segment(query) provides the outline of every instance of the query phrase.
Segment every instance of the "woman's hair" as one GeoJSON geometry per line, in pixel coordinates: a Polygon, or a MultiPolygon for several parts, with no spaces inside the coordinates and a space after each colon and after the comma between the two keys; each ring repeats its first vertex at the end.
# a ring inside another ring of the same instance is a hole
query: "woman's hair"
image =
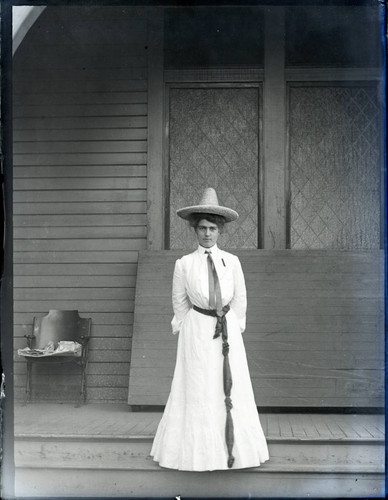
{"type": "Polygon", "coordinates": [[[192,228],[196,229],[198,225],[201,220],[207,220],[207,221],[217,225],[220,232],[221,233],[223,232],[225,223],[226,221],[224,217],[220,215],[215,214],[203,213],[192,213],[189,217],[189,223],[192,228]]]}

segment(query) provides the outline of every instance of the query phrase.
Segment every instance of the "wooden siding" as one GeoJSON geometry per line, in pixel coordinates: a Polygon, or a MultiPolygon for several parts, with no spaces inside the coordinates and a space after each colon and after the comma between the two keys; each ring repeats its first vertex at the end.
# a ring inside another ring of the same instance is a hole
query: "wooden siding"
{"type": "MultiPolygon", "coordinates": [[[[50,309],[78,309],[82,317],[92,317],[92,337],[87,375],[88,399],[92,401],[126,401],[127,393],[138,251],[146,247],[147,83],[147,13],[140,9],[54,7],[46,9],[18,49],[14,61],[14,202],[15,350],[25,346],[24,335],[31,332],[33,316],[43,316],[50,309]]],[[[39,398],[62,399],[71,396],[67,388],[70,379],[53,376],[49,367],[43,367],[35,380],[41,385],[36,394],[39,398]]],[[[15,393],[18,399],[24,394],[25,362],[15,354],[15,393]]]]}
{"type": "MultiPolygon", "coordinates": [[[[244,337],[257,404],[261,407],[378,407],[383,405],[384,353],[383,318],[383,256],[381,252],[299,251],[257,251],[246,250],[236,252],[240,259],[245,273],[248,297],[247,327],[244,337]]],[[[141,252],[139,261],[135,305],[135,317],[130,376],[129,403],[136,405],[163,405],[167,400],[175,362],[177,337],[171,334],[170,322],[172,317],[171,284],[174,262],[183,253],[178,251],[160,252],[141,252]]]]}

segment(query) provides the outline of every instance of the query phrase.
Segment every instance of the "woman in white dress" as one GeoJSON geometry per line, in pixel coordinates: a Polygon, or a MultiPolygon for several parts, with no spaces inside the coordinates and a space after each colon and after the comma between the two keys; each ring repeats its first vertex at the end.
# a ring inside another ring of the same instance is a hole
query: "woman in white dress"
{"type": "Polygon", "coordinates": [[[169,398],[152,446],[151,455],[162,467],[188,471],[205,471],[254,467],[258,466],[269,458],[267,445],[260,422],[252,388],[242,334],[245,330],[246,292],[244,277],[239,258],[218,248],[217,241],[225,222],[236,220],[239,215],[233,210],[219,205],[216,193],[213,188],[207,188],[199,205],[184,208],[176,211],[180,217],[189,220],[196,233],[199,245],[196,251],[176,261],[173,279],[173,307],[175,315],[172,321],[173,334],[179,333],[176,364],[169,398]]]}

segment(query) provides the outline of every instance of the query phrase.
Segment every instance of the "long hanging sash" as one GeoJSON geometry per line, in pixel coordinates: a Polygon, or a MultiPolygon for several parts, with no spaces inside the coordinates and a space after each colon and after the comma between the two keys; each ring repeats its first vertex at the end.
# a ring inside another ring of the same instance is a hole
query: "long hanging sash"
{"type": "Polygon", "coordinates": [[[228,335],[226,315],[230,309],[229,305],[222,307],[222,302],[221,291],[217,273],[210,251],[205,251],[208,255],[207,259],[209,275],[209,298],[210,310],[200,308],[194,305],[193,308],[197,311],[203,314],[218,318],[217,319],[213,340],[221,336],[222,340],[222,353],[224,358],[223,363],[223,385],[225,397],[226,415],[225,437],[228,453],[228,468],[232,467],[235,459],[232,453],[234,442],[234,429],[231,411],[233,407],[231,399],[232,377],[229,360],[229,350],[228,335]]]}

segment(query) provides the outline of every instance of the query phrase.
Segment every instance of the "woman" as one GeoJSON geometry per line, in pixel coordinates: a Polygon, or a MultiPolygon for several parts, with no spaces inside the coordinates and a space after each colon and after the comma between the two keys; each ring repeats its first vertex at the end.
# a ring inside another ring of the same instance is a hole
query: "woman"
{"type": "Polygon", "coordinates": [[[242,335],[245,329],[246,293],[244,277],[239,258],[218,248],[217,241],[225,223],[237,220],[238,214],[233,210],[219,205],[216,193],[213,188],[207,188],[199,205],[182,208],[176,212],[182,218],[188,220],[195,231],[199,245],[196,251],[176,261],[173,280],[173,306],[175,315],[172,321],[173,334],[179,333],[176,364],[169,398],[152,446],[151,455],[162,467],[190,471],[205,471],[242,468],[258,466],[269,458],[267,446],[258,415],[250,378],[242,335]]]}

